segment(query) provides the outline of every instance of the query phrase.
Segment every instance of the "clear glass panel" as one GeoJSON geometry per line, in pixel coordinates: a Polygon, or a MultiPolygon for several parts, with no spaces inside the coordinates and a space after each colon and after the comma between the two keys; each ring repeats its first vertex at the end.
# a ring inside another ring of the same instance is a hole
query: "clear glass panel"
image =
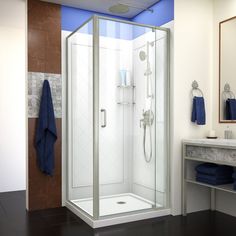
{"type": "Polygon", "coordinates": [[[68,58],[67,57],[68,63],[68,155],[68,199],[74,204],[89,214],[93,216],[93,37],[92,32],[93,28],[92,21],[90,21],[69,37],[67,42],[68,58]]]}
{"type": "Polygon", "coordinates": [[[155,51],[156,59],[156,143],[156,192],[156,206],[165,208],[169,206],[168,200],[169,188],[169,179],[168,175],[169,173],[167,168],[168,164],[168,143],[169,138],[168,136],[169,130],[168,123],[169,125],[168,114],[169,105],[168,102],[168,48],[168,36],[166,31],[156,30],[156,53],[155,51]]]}
{"type": "Polygon", "coordinates": [[[162,31],[156,31],[149,27],[138,26],[104,19],[99,19],[99,89],[100,117],[99,140],[99,193],[100,216],[103,216],[148,209],[155,207],[165,207],[166,201],[166,173],[167,155],[166,156],[167,135],[166,91],[167,85],[167,56],[166,32],[162,31]]]}

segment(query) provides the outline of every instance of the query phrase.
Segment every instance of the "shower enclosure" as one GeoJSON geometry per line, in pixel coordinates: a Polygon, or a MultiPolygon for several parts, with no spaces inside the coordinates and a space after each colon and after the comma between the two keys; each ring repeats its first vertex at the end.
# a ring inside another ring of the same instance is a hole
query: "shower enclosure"
{"type": "Polygon", "coordinates": [[[169,214],[169,103],[168,99],[169,83],[169,34],[168,29],[137,24],[132,22],[98,16],[94,16],[67,37],[67,175],[67,195],[66,206],[93,227],[99,227],[169,214]]]}

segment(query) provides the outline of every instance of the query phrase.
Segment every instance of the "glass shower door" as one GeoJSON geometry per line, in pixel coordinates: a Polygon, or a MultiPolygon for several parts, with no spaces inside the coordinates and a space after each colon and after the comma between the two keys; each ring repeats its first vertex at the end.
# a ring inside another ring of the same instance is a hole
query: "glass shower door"
{"type": "Polygon", "coordinates": [[[100,27],[99,36],[99,95],[100,117],[99,140],[99,194],[100,216],[110,215],[116,213],[114,201],[114,198],[126,191],[128,185],[125,174],[125,168],[127,168],[126,161],[124,155],[124,108],[122,105],[118,105],[118,87],[119,85],[118,80],[120,64],[125,58],[129,57],[128,51],[125,56],[124,53],[121,49],[120,40],[115,37],[117,29],[116,27],[119,23],[103,20],[99,20],[99,29],[100,27]]]}
{"type": "Polygon", "coordinates": [[[136,26],[125,23],[103,19],[99,19],[99,129],[99,216],[105,216],[149,209],[155,207],[156,167],[155,144],[155,78],[155,31],[148,27],[136,26]],[[144,114],[152,116],[152,125],[144,124],[144,114]],[[142,50],[145,54],[145,60],[140,59],[140,53],[142,50]],[[144,137],[144,126],[148,129],[144,137]],[[144,138],[146,142],[143,147],[144,138]],[[153,41],[152,45],[148,43],[153,41]],[[152,136],[150,139],[150,132],[152,136]]]}

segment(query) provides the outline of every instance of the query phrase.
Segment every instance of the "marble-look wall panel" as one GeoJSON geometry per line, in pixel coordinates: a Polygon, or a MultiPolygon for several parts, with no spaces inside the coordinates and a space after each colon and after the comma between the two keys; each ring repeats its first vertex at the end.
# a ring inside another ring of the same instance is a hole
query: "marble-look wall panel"
{"type": "Polygon", "coordinates": [[[28,0],[28,85],[28,105],[29,103],[28,113],[29,117],[28,122],[28,210],[35,210],[58,207],[61,206],[61,127],[61,46],[61,7],[58,5],[44,2],[37,0],[28,0]],[[37,123],[38,111],[42,87],[42,83],[44,79],[48,79],[51,86],[54,107],[56,119],[57,132],[58,138],[54,146],[55,154],[55,171],[53,177],[46,176],[45,174],[41,173],[37,165],[37,159],[35,145],[35,132],[37,123]]]}
{"type": "Polygon", "coordinates": [[[29,72],[28,75],[28,117],[31,118],[37,118],[38,116],[39,110],[42,91],[42,88],[44,80],[48,80],[50,84],[52,97],[53,100],[54,112],[56,118],[61,118],[62,112],[62,90],[61,75],[59,74],[37,73],[39,72],[29,72]]]}

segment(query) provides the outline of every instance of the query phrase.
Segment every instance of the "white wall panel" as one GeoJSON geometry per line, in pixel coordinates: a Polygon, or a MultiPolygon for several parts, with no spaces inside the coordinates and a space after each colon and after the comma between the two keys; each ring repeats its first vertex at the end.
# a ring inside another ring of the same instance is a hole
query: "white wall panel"
{"type": "Polygon", "coordinates": [[[26,93],[26,39],[26,1],[18,0],[5,1],[1,0],[0,15],[0,79],[1,83],[0,88],[0,192],[22,190],[26,189],[26,93]]]}

